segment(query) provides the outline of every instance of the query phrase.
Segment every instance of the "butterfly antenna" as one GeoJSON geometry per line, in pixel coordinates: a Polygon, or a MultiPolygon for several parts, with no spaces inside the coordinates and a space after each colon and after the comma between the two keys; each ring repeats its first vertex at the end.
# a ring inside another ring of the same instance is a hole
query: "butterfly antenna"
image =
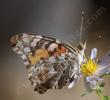
{"type": "Polygon", "coordinates": [[[83,11],[80,13],[82,14],[81,18],[80,29],[80,43],[82,41],[82,37],[83,27],[84,15],[85,12],[83,11]]]}

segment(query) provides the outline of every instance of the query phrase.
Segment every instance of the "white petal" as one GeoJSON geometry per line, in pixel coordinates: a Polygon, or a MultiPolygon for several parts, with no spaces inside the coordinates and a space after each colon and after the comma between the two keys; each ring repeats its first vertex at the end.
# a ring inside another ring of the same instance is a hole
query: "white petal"
{"type": "Polygon", "coordinates": [[[102,57],[98,64],[105,67],[106,66],[110,66],[110,51],[103,56],[105,57],[102,57]]]}
{"type": "Polygon", "coordinates": [[[97,55],[97,48],[93,48],[91,52],[91,56],[90,57],[91,59],[95,59],[97,55]]]}

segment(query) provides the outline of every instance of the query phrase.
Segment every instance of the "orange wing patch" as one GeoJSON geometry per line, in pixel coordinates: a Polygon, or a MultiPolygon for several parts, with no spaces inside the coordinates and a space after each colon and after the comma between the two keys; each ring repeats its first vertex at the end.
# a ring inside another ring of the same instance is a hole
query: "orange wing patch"
{"type": "Polygon", "coordinates": [[[47,50],[43,49],[39,49],[37,50],[36,50],[34,55],[30,54],[28,57],[28,58],[32,65],[35,65],[39,60],[40,62],[41,58],[45,58],[44,59],[49,57],[49,54],[47,50]]]}
{"type": "Polygon", "coordinates": [[[63,46],[60,47],[62,48],[58,48],[54,54],[54,56],[57,56],[63,54],[61,53],[66,53],[68,50],[63,46]]]}

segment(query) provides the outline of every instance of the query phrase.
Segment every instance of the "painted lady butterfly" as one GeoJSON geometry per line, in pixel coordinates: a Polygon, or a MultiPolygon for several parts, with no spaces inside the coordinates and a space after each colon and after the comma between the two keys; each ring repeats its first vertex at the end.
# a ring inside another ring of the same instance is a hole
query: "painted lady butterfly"
{"type": "Polygon", "coordinates": [[[45,36],[39,36],[35,34],[34,34],[22,33],[24,34],[19,34],[15,36],[11,37],[10,41],[12,46],[13,51],[15,51],[23,60],[25,65],[28,70],[29,74],[29,79],[31,83],[34,88],[34,91],[36,91],[40,93],[41,94],[45,93],[48,89],[60,89],[65,86],[66,86],[69,88],[73,87],[74,84],[79,80],[80,76],[80,65],[82,64],[84,56],[84,51],[86,47],[86,43],[80,43],[77,47],[73,47],[66,44],[62,43],[58,40],[57,39],[45,36]]]}

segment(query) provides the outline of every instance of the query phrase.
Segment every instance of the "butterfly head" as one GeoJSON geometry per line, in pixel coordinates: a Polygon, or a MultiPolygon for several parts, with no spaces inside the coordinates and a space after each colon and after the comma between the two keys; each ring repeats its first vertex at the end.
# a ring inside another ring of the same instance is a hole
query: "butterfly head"
{"type": "Polygon", "coordinates": [[[86,40],[83,44],[82,42],[78,44],[80,45],[77,46],[77,48],[79,51],[84,51],[86,48],[86,40]]]}
{"type": "Polygon", "coordinates": [[[86,40],[83,44],[82,42],[78,44],[80,45],[77,46],[77,50],[79,55],[80,62],[81,64],[84,60],[84,52],[86,48],[86,40]]]}

